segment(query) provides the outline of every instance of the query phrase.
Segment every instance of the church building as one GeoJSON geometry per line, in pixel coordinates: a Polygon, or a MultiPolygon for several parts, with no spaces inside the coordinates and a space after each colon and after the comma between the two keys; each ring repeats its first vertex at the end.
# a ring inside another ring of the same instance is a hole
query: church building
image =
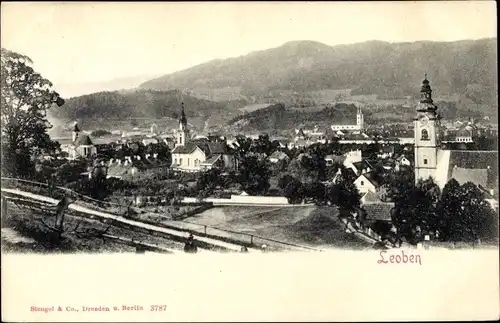
{"type": "Polygon", "coordinates": [[[172,169],[175,170],[189,172],[197,172],[213,168],[228,169],[234,169],[236,165],[235,158],[230,149],[225,142],[212,142],[204,138],[195,140],[191,140],[184,108],[184,103],[182,103],[181,110],[181,116],[179,120],[179,127],[176,133],[176,141],[174,150],[172,152],[172,169]]]}
{"type": "Polygon", "coordinates": [[[73,128],[71,141],[68,143],[66,143],[59,141],[61,145],[61,150],[68,153],[68,159],[73,160],[79,158],[84,158],[95,157],[97,154],[97,148],[94,144],[91,139],[87,134],[81,133],[77,122],[75,122],[73,128]]]}
{"type": "Polygon", "coordinates": [[[441,117],[438,112],[438,108],[434,103],[432,97],[432,90],[426,75],[422,83],[420,94],[420,100],[417,106],[417,115],[414,121],[415,144],[414,148],[415,164],[415,180],[433,178],[440,188],[443,189],[447,182],[453,178],[461,184],[467,182],[471,182],[475,184],[485,192],[493,196],[498,195],[498,151],[458,150],[448,150],[442,148],[443,132],[441,125],[441,117]]]}
{"type": "Polygon", "coordinates": [[[365,126],[364,123],[364,116],[363,114],[360,106],[357,107],[356,124],[337,124],[331,125],[331,129],[334,131],[350,130],[351,131],[363,131],[365,126]]]}

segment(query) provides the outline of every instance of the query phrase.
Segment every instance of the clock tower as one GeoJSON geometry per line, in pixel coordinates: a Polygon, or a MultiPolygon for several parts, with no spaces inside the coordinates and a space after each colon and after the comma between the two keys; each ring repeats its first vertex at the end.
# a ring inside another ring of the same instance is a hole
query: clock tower
{"type": "Polygon", "coordinates": [[[417,115],[414,121],[415,151],[414,149],[415,161],[415,180],[417,183],[420,178],[424,180],[430,177],[436,179],[437,167],[437,162],[438,152],[440,148],[440,134],[441,130],[440,123],[441,118],[432,99],[432,91],[427,78],[426,74],[422,84],[420,94],[420,100],[417,106],[417,115]]]}

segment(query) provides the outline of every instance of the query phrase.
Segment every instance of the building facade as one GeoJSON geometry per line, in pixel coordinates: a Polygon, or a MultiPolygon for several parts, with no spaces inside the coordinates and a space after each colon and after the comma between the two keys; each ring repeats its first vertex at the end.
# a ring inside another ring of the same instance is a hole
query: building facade
{"type": "Polygon", "coordinates": [[[331,129],[334,131],[348,130],[353,131],[363,131],[364,129],[364,117],[360,106],[359,105],[357,109],[356,124],[349,124],[341,125],[337,124],[331,125],[331,129]]]}
{"type": "Polygon", "coordinates": [[[421,96],[417,108],[417,115],[414,121],[415,151],[415,181],[428,179],[429,177],[436,178],[438,159],[438,153],[440,145],[440,137],[439,135],[441,131],[440,122],[441,117],[437,111],[437,106],[434,105],[432,98],[432,91],[426,75],[420,91],[421,96]]]}

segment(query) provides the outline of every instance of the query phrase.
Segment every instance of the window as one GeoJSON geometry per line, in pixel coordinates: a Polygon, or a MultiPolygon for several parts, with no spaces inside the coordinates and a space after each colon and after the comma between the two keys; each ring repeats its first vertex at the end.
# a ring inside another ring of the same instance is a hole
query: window
{"type": "Polygon", "coordinates": [[[362,186],[364,186],[364,181],[361,181],[360,184],[362,186]]]}
{"type": "Polygon", "coordinates": [[[179,158],[179,164],[182,165],[182,158],[179,158]]]}
{"type": "Polygon", "coordinates": [[[422,129],[421,134],[421,140],[429,140],[428,131],[426,129],[422,129]]]}
{"type": "Polygon", "coordinates": [[[426,159],[423,160],[425,166],[426,165],[428,164],[428,160],[426,159]]]}
{"type": "Polygon", "coordinates": [[[191,165],[190,164],[190,160],[188,157],[187,162],[187,166],[191,165]]]}
{"type": "Polygon", "coordinates": [[[174,164],[177,164],[177,158],[174,158],[174,164]]]}

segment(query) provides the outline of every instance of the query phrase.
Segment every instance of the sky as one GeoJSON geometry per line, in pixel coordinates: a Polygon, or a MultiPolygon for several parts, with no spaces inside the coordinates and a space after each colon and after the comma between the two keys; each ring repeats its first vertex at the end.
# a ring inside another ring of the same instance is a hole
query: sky
{"type": "Polygon", "coordinates": [[[1,4],[1,47],[27,55],[34,61],[34,68],[51,81],[62,95],[77,95],[92,91],[91,87],[124,86],[140,83],[148,79],[183,69],[212,60],[243,55],[253,51],[277,47],[292,40],[315,40],[329,45],[346,44],[374,40],[397,42],[425,40],[442,41],[496,37],[496,3],[492,1],[421,1],[409,2],[229,2],[196,3],[132,2],[112,3],[40,2],[32,3],[14,2],[1,4]]]}

